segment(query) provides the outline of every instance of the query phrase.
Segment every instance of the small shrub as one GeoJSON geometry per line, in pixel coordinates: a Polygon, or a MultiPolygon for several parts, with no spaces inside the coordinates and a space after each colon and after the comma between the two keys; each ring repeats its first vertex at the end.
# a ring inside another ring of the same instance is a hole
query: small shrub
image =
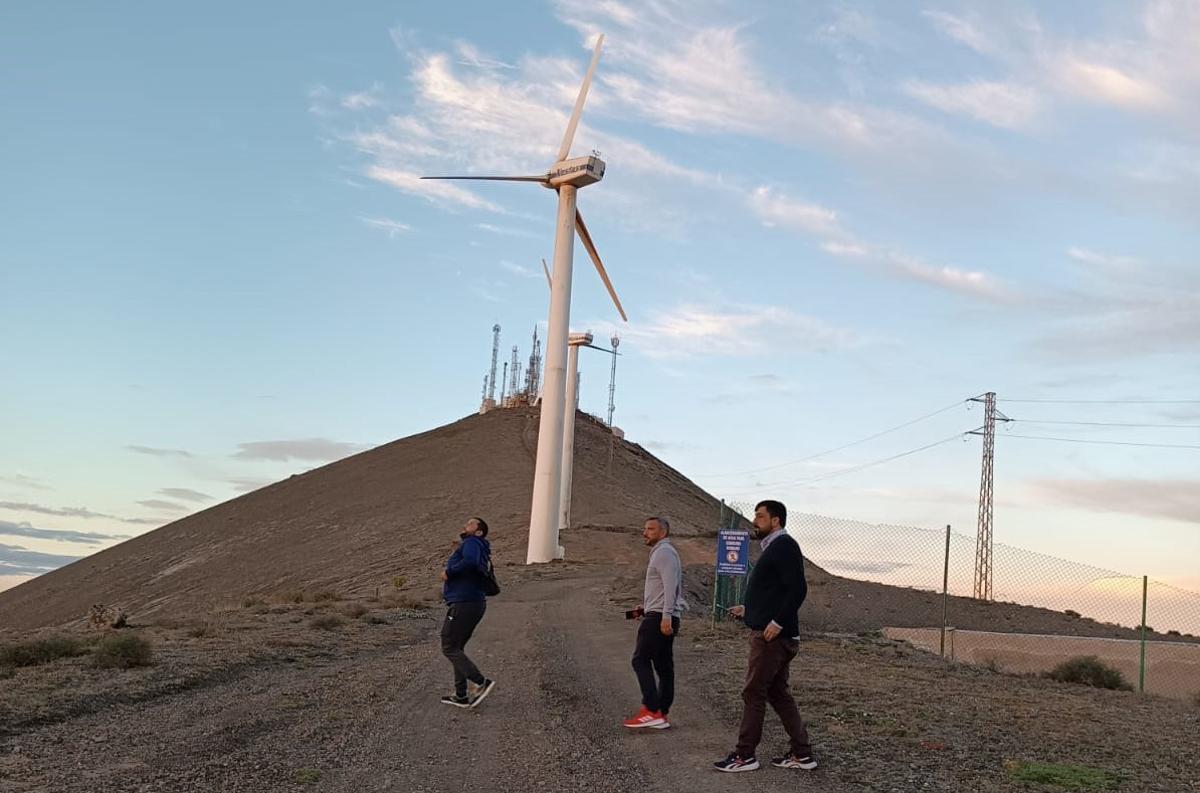
{"type": "Polygon", "coordinates": [[[318,782],[321,778],[321,774],[318,769],[304,768],[296,771],[294,777],[295,782],[301,784],[310,784],[318,782]]]}
{"type": "Polygon", "coordinates": [[[342,617],[335,614],[330,614],[316,617],[309,622],[309,625],[314,628],[324,630],[333,630],[342,626],[345,621],[342,617]]]}
{"type": "Polygon", "coordinates": [[[0,666],[19,667],[35,666],[51,662],[58,659],[72,657],[85,653],[86,649],[80,640],[67,636],[52,636],[46,638],[7,645],[0,648],[0,666]]]}
{"type": "Polygon", "coordinates": [[[369,609],[363,604],[359,602],[355,602],[344,605],[340,611],[347,617],[354,619],[359,618],[368,613],[369,609]]]}
{"type": "Polygon", "coordinates": [[[149,665],[152,661],[152,649],[149,642],[136,635],[114,635],[104,637],[97,642],[92,652],[92,664],[100,668],[129,668],[149,665]]]}
{"type": "Polygon", "coordinates": [[[187,628],[187,634],[193,638],[206,638],[216,635],[218,631],[217,627],[214,623],[208,622],[202,622],[193,624],[187,628]]]}
{"type": "Polygon", "coordinates": [[[1177,630],[1172,629],[1167,631],[1168,636],[1178,637],[1182,636],[1181,632],[1177,630]]]}
{"type": "Polygon", "coordinates": [[[263,598],[256,596],[249,596],[242,600],[242,608],[250,608],[259,607],[267,605],[265,600],[263,598]]]}
{"type": "Polygon", "coordinates": [[[1074,683],[1112,690],[1132,690],[1119,670],[1107,665],[1096,656],[1080,656],[1064,661],[1047,673],[1046,677],[1061,682],[1074,683]]]}
{"type": "Polygon", "coordinates": [[[1080,766],[1018,761],[1009,761],[1003,763],[1013,779],[1024,782],[1051,785],[1068,790],[1081,790],[1083,791],[1116,789],[1120,784],[1123,778],[1116,773],[1102,769],[1080,766]]]}
{"type": "Polygon", "coordinates": [[[1200,708],[1200,691],[1196,691],[1192,696],[1191,700],[1194,705],[1198,708],[1200,708]]]}
{"type": "Polygon", "coordinates": [[[312,595],[312,601],[315,603],[330,602],[340,600],[339,594],[331,590],[323,590],[317,592],[312,595]]]}
{"type": "Polygon", "coordinates": [[[363,617],[363,621],[369,624],[376,625],[387,624],[388,620],[380,614],[369,614],[363,617]]]}
{"type": "Polygon", "coordinates": [[[402,575],[397,575],[392,580],[392,584],[394,588],[398,590],[404,588],[407,583],[407,578],[402,575]]]}
{"type": "Polygon", "coordinates": [[[276,598],[285,603],[295,603],[297,604],[305,602],[305,594],[303,590],[294,590],[281,593],[276,598]]]}
{"type": "Polygon", "coordinates": [[[1081,618],[1081,614],[1078,612],[1070,609],[1064,610],[1064,614],[1070,617],[1077,618],[1081,618]]]}

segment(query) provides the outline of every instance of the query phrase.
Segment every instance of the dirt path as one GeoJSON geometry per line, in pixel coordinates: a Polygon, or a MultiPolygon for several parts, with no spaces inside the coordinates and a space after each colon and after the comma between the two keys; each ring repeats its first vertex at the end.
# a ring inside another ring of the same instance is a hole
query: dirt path
{"type": "MultiPolygon", "coordinates": [[[[395,708],[379,727],[370,755],[380,759],[376,766],[347,768],[328,777],[328,791],[525,791],[543,789],[591,791],[680,790],[699,792],[732,790],[738,781],[709,767],[731,744],[732,726],[717,722],[703,693],[688,685],[687,663],[681,664],[675,728],[665,731],[627,732],[619,724],[638,704],[637,687],[629,665],[634,630],[616,609],[605,609],[610,576],[531,582],[515,594],[494,600],[472,646],[484,672],[499,681],[494,693],[475,711],[452,710],[435,699],[449,685],[448,665],[439,657],[431,660],[395,695],[395,708]]],[[[796,773],[769,768],[756,772],[756,789],[793,790],[802,780],[810,790],[836,790],[811,773],[799,780],[796,773]]]]}
{"type": "MultiPolygon", "coordinates": [[[[27,732],[0,745],[0,789],[3,793],[109,791],[343,791],[347,793],[463,791],[717,791],[741,789],[747,775],[721,775],[708,767],[731,746],[735,727],[716,716],[718,706],[689,679],[688,653],[694,652],[686,636],[678,641],[679,691],[673,730],[631,734],[618,723],[638,705],[637,686],[629,666],[634,628],[607,602],[611,576],[598,569],[584,576],[535,580],[518,585],[493,601],[470,649],[486,673],[499,681],[494,693],[475,711],[456,710],[437,701],[450,685],[449,666],[439,654],[434,620],[428,620],[417,640],[405,646],[376,649],[347,647],[344,653],[267,665],[204,687],[142,703],[122,705],[27,732]]],[[[791,772],[767,767],[753,773],[756,790],[842,790],[817,773],[791,772]]],[[[763,755],[780,745],[780,735],[768,731],[763,755]]]]}

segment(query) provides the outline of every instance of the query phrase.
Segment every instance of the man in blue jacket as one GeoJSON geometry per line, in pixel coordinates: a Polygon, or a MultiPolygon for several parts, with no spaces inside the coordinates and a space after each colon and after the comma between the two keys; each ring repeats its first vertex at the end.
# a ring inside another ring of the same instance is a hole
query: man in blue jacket
{"type": "Polygon", "coordinates": [[[797,542],[785,532],[787,508],[779,501],[765,500],[756,505],[753,525],[755,537],[759,539],[762,552],[747,582],[743,603],[728,610],[732,616],[742,619],[751,632],[747,675],[742,694],[744,705],[737,746],[726,758],[714,763],[715,769],[725,772],[753,771],[761,767],[755,752],[762,736],[766,708],[768,701],[778,715],[790,740],[789,752],[770,761],[778,768],[811,770],[816,768],[807,729],[789,689],[789,666],[799,650],[798,611],[807,594],[803,557],[797,542]]]}
{"type": "Polygon", "coordinates": [[[491,691],[496,682],[483,676],[463,650],[486,611],[486,596],[482,585],[490,566],[490,545],[487,539],[488,525],[482,518],[472,517],[465,524],[460,543],[449,558],[441,575],[444,599],[447,604],[447,614],[441,630],[441,650],[454,668],[455,694],[441,697],[442,703],[464,708],[475,708],[491,691]]]}

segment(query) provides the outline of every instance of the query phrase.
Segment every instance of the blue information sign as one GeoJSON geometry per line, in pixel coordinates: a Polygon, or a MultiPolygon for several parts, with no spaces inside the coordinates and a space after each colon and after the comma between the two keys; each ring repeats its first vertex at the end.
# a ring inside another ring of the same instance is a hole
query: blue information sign
{"type": "Polygon", "coordinates": [[[721,529],[718,534],[716,569],[717,575],[746,575],[748,571],[750,534],[746,531],[730,529],[721,529]]]}

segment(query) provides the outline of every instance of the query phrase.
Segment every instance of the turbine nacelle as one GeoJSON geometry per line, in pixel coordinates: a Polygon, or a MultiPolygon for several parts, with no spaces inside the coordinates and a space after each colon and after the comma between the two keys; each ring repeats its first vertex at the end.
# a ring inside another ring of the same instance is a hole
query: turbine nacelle
{"type": "Polygon", "coordinates": [[[605,165],[604,161],[595,156],[586,156],[564,160],[555,164],[547,174],[545,186],[556,189],[565,185],[570,185],[579,188],[598,182],[604,177],[605,165]]]}

